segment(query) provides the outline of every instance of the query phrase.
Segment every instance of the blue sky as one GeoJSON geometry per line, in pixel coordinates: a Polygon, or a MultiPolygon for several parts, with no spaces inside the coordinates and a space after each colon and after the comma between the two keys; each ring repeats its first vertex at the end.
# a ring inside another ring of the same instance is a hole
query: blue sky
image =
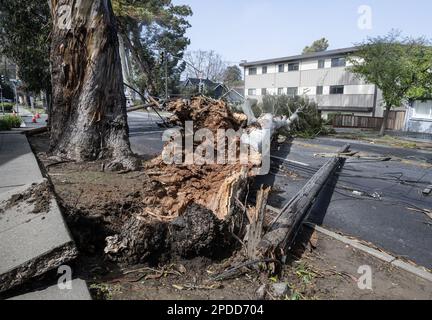
{"type": "Polygon", "coordinates": [[[225,60],[233,64],[245,60],[249,61],[287,56],[300,53],[305,46],[322,37],[329,39],[331,49],[347,47],[359,42],[369,36],[384,35],[392,29],[400,29],[404,35],[417,36],[425,36],[432,40],[432,0],[321,0],[266,0],[174,0],[174,4],[186,4],[191,6],[194,14],[190,20],[192,27],[187,33],[192,42],[188,50],[214,50],[221,54],[225,60]],[[372,29],[363,30],[358,27],[359,14],[358,10],[361,5],[368,5],[372,10],[372,29]]]}

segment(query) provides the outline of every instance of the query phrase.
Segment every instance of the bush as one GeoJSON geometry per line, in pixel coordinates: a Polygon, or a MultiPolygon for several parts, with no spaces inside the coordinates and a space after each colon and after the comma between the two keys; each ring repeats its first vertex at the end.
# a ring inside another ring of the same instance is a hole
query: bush
{"type": "Polygon", "coordinates": [[[0,104],[0,111],[3,111],[3,107],[5,112],[7,112],[11,113],[13,109],[14,105],[13,103],[5,102],[1,103],[0,104]]]}
{"type": "Polygon", "coordinates": [[[17,116],[7,115],[5,116],[0,118],[0,130],[3,131],[10,130],[13,128],[18,128],[21,126],[22,120],[21,118],[17,116]]]}

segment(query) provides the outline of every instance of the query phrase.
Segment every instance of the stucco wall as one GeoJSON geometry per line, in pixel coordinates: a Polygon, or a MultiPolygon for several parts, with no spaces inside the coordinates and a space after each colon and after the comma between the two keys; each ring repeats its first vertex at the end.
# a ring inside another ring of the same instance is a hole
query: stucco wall
{"type": "MultiPolygon", "coordinates": [[[[408,114],[406,126],[406,131],[411,132],[425,133],[432,134],[432,119],[419,119],[414,117],[414,107],[418,102],[414,102],[413,106],[409,107],[408,112],[408,114]]],[[[432,108],[432,101],[428,101],[427,103],[431,105],[432,108]]]]}

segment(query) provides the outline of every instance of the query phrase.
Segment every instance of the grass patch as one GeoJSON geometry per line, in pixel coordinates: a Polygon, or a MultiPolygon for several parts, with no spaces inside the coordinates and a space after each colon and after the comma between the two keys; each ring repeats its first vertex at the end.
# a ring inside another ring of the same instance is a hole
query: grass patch
{"type": "Polygon", "coordinates": [[[333,137],[340,139],[348,139],[373,143],[377,144],[381,144],[389,146],[410,149],[418,149],[422,147],[428,147],[422,143],[418,143],[409,141],[396,137],[388,135],[382,136],[377,135],[379,134],[365,133],[359,133],[353,134],[346,134],[348,133],[334,135],[333,137]]]}

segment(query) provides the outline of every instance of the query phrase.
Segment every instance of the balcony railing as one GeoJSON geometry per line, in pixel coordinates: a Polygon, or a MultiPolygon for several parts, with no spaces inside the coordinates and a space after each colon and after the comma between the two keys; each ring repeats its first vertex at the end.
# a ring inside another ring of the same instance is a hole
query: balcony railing
{"type": "Polygon", "coordinates": [[[333,95],[323,95],[309,96],[309,98],[315,100],[319,107],[353,107],[372,108],[374,105],[374,95],[370,94],[337,94],[333,95]]]}

